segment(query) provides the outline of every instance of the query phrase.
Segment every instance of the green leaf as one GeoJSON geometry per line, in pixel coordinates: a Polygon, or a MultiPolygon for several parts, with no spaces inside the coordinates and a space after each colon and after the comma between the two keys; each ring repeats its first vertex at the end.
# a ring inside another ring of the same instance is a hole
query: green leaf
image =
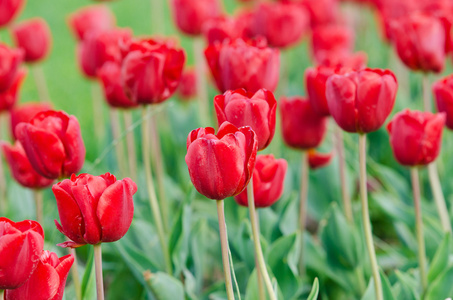
{"type": "Polygon", "coordinates": [[[191,224],[192,211],[190,205],[183,205],[181,208],[175,223],[172,229],[169,241],[169,249],[173,262],[175,266],[175,274],[179,274],[186,266],[186,261],[189,254],[189,239],[191,224]]]}
{"type": "Polygon", "coordinates": [[[90,248],[88,260],[86,266],[83,277],[81,285],[82,299],[95,299],[96,297],[96,287],[95,278],[94,255],[94,251],[93,246],[89,245],[91,246],[86,246],[90,248]]]}
{"type": "Polygon", "coordinates": [[[414,300],[419,299],[418,293],[417,288],[418,290],[419,283],[413,278],[408,274],[400,272],[399,270],[396,270],[395,273],[398,279],[398,280],[393,287],[393,291],[396,298],[397,299],[414,300]]]}
{"type": "Polygon", "coordinates": [[[311,291],[307,299],[308,300],[314,300],[318,299],[319,287],[319,283],[318,278],[315,278],[313,284],[311,291]]]}
{"type": "MultiPolygon", "coordinates": [[[[380,272],[380,276],[382,285],[383,299],[388,300],[396,300],[395,296],[393,294],[390,283],[389,283],[388,279],[385,274],[381,271],[380,272]]],[[[366,291],[361,300],[375,300],[375,287],[373,277],[371,277],[370,280],[369,284],[366,291]]]]}
{"type": "Polygon", "coordinates": [[[453,284],[452,286],[453,278],[453,267],[451,266],[438,276],[430,285],[427,291],[425,299],[428,300],[432,300],[445,299],[453,295],[453,284]]]}
{"type": "Polygon", "coordinates": [[[184,300],[184,288],[182,283],[178,280],[171,276],[167,274],[162,272],[153,273],[149,273],[145,274],[147,284],[153,294],[157,300],[184,300]]]}
{"type": "Polygon", "coordinates": [[[430,265],[429,270],[427,275],[429,283],[432,283],[448,266],[448,260],[451,246],[450,245],[451,237],[451,233],[446,233],[430,265]]]}

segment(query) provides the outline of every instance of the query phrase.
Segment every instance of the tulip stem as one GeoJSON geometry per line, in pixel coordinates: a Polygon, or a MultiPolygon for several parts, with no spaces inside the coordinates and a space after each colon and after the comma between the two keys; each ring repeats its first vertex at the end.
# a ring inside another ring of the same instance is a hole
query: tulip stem
{"type": "Polygon", "coordinates": [[[301,156],[301,170],[300,193],[300,200],[299,219],[301,246],[300,254],[299,265],[300,276],[304,276],[305,272],[304,251],[304,236],[307,214],[307,204],[308,192],[309,174],[308,155],[308,151],[304,150],[301,156]]]}
{"type": "Polygon", "coordinates": [[[144,168],[145,168],[146,182],[149,195],[149,199],[152,212],[156,227],[164,258],[166,271],[170,275],[172,272],[171,262],[170,258],[163,228],[161,213],[158,202],[155,189],[153,182],[153,178],[151,170],[150,161],[150,154],[149,145],[150,147],[149,130],[150,126],[149,122],[149,118],[150,106],[143,106],[142,115],[143,122],[142,125],[142,152],[144,168]]]}
{"type": "Polygon", "coordinates": [[[93,109],[93,122],[95,138],[96,138],[97,152],[101,152],[103,142],[105,135],[104,120],[103,109],[101,92],[97,81],[91,82],[91,90],[93,109]]]}
{"type": "Polygon", "coordinates": [[[42,64],[37,63],[31,68],[36,85],[37,90],[40,102],[46,102],[50,101],[50,96],[43,69],[41,65],[42,64]]]}
{"type": "Polygon", "coordinates": [[[423,224],[421,207],[419,178],[418,171],[417,167],[411,167],[410,171],[411,175],[412,187],[413,190],[414,204],[416,223],[416,232],[418,248],[418,254],[420,278],[422,290],[422,296],[426,290],[427,286],[426,265],[426,257],[424,240],[423,229],[423,224]]]}
{"type": "Polygon", "coordinates": [[[253,176],[249,182],[247,189],[247,193],[249,213],[251,222],[253,239],[255,251],[255,259],[258,261],[257,272],[258,285],[262,279],[258,277],[259,275],[258,269],[262,274],[269,296],[271,300],[276,300],[275,292],[272,286],[272,282],[268,273],[261,246],[260,239],[260,235],[258,223],[257,213],[255,208],[253,188],[253,176]]]}
{"type": "Polygon", "coordinates": [[[136,153],[134,135],[134,131],[129,129],[133,127],[132,114],[131,110],[124,110],[123,114],[125,127],[127,132],[126,138],[127,144],[127,152],[129,168],[129,175],[134,182],[136,182],[137,176],[137,157],[136,153]]]}
{"type": "Polygon", "coordinates": [[[429,179],[434,199],[441,221],[442,227],[445,232],[451,233],[452,231],[450,220],[448,215],[448,211],[440,182],[436,164],[437,163],[433,162],[427,166],[428,170],[429,179]]]}
{"type": "Polygon", "coordinates": [[[374,247],[373,240],[371,225],[368,208],[367,186],[366,163],[366,134],[359,134],[359,153],[360,175],[360,190],[362,209],[362,217],[363,227],[365,235],[366,244],[370,260],[373,277],[375,288],[376,300],[384,300],[383,296],[381,279],[380,277],[378,264],[374,247]]]}
{"type": "Polygon", "coordinates": [[[116,109],[112,108],[109,109],[110,115],[111,125],[115,146],[115,150],[117,161],[118,166],[121,176],[122,177],[126,176],[126,165],[124,147],[124,139],[121,139],[120,125],[120,121],[119,117],[118,112],[116,109]]]}
{"type": "Polygon", "coordinates": [[[427,73],[424,73],[423,76],[423,83],[422,81],[423,89],[423,96],[424,110],[428,112],[431,112],[431,106],[432,106],[431,102],[430,91],[431,91],[430,86],[430,81],[427,73]]]}
{"type": "Polygon", "coordinates": [[[33,189],[33,196],[35,201],[36,211],[36,217],[37,222],[43,225],[43,195],[42,190],[38,189],[33,189]]]}
{"type": "Polygon", "coordinates": [[[346,166],[345,161],[344,148],[343,133],[340,127],[336,124],[334,124],[335,128],[335,132],[334,134],[336,138],[335,143],[336,148],[338,157],[340,177],[341,189],[342,195],[343,207],[347,220],[354,223],[352,206],[347,185],[346,176],[346,166]]]}
{"type": "Polygon", "coordinates": [[[74,287],[76,295],[76,299],[78,300],[82,300],[81,288],[79,276],[77,259],[76,250],[73,248],[69,248],[69,254],[72,254],[74,258],[74,262],[72,267],[71,268],[71,272],[73,279],[74,287]]]}
{"type": "Polygon", "coordinates": [[[197,37],[193,39],[193,49],[195,57],[195,66],[196,76],[197,92],[199,103],[200,118],[204,126],[208,126],[212,125],[209,110],[210,107],[208,99],[208,88],[206,78],[205,69],[205,62],[203,52],[203,44],[204,42],[202,37],[197,37]]]}
{"type": "Polygon", "coordinates": [[[224,204],[223,200],[216,200],[217,206],[218,217],[221,246],[222,258],[224,273],[226,290],[227,294],[227,300],[234,300],[234,295],[230,269],[229,259],[228,254],[229,256],[229,251],[227,231],[226,226],[224,210],[224,204]]]}
{"type": "Polygon", "coordinates": [[[104,300],[103,276],[102,271],[102,254],[101,243],[94,245],[94,254],[95,264],[96,284],[97,300],[104,300]]]}

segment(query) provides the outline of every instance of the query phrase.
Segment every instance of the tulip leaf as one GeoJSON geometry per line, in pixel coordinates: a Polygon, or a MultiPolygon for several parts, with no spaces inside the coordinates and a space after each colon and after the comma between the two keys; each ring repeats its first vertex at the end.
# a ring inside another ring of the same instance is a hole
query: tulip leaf
{"type": "Polygon", "coordinates": [[[318,278],[315,278],[313,284],[311,291],[307,299],[308,300],[314,300],[318,299],[319,289],[319,283],[318,278]]]}
{"type": "Polygon", "coordinates": [[[428,280],[430,283],[434,281],[448,266],[448,262],[451,245],[450,247],[451,233],[446,233],[443,240],[436,253],[433,259],[429,268],[428,276],[428,280]]]}
{"type": "Polygon", "coordinates": [[[90,248],[88,260],[85,269],[82,281],[81,286],[82,299],[95,299],[96,295],[95,273],[94,260],[94,251],[93,246],[90,245],[86,247],[90,248]]]}
{"type": "Polygon", "coordinates": [[[419,299],[418,293],[417,291],[419,284],[416,280],[409,275],[405,273],[403,273],[396,269],[395,274],[397,276],[398,280],[393,287],[393,291],[396,298],[397,299],[414,300],[419,299]]]}
{"type": "Polygon", "coordinates": [[[425,299],[430,300],[445,299],[453,295],[453,285],[451,284],[453,281],[453,266],[451,266],[443,272],[437,276],[430,285],[426,293],[425,299]]]}
{"type": "Polygon", "coordinates": [[[172,260],[175,266],[175,274],[179,274],[185,266],[187,258],[189,254],[189,238],[191,227],[191,221],[192,211],[190,205],[182,205],[175,223],[173,226],[169,241],[169,249],[172,260]]]}
{"type": "Polygon", "coordinates": [[[185,299],[184,288],[182,283],[173,277],[165,273],[161,272],[153,273],[150,272],[145,274],[147,284],[150,289],[156,300],[181,300],[185,299]]]}
{"type": "MultiPolygon", "coordinates": [[[[382,285],[383,299],[388,300],[396,300],[396,299],[392,291],[390,283],[386,275],[381,271],[380,272],[380,276],[382,285]]],[[[361,300],[375,300],[375,287],[373,277],[371,277],[369,283],[369,284],[361,300]]]]}

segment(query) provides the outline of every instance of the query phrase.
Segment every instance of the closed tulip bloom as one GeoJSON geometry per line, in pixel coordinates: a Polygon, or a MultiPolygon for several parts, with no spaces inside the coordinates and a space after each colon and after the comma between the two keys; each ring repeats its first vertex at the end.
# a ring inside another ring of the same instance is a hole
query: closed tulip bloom
{"type": "Polygon", "coordinates": [[[23,50],[19,49],[14,49],[10,48],[6,45],[0,43],[0,92],[3,92],[9,89],[12,84],[17,77],[17,73],[19,72],[19,68],[24,56],[23,50]]]}
{"type": "Polygon", "coordinates": [[[70,179],[66,179],[52,187],[57,203],[61,225],[55,220],[56,228],[71,240],[60,244],[61,247],[78,247],[88,244],[97,244],[103,242],[113,242],[122,238],[128,230],[132,221],[134,210],[133,200],[132,196],[137,192],[137,185],[130,178],[126,178],[122,180],[117,180],[115,176],[107,172],[105,175],[95,176],[88,174],[82,174],[77,176],[73,174],[70,179]]]}
{"type": "Polygon", "coordinates": [[[14,289],[24,284],[26,280],[30,277],[37,266],[44,246],[44,233],[42,227],[38,222],[30,220],[21,221],[16,223],[4,217],[0,217],[0,257],[2,258],[0,261],[0,289],[14,289]]]}
{"type": "Polygon", "coordinates": [[[395,101],[398,84],[395,76],[390,70],[372,69],[364,69],[366,70],[348,72],[344,74],[335,74],[329,77],[326,86],[326,97],[330,113],[338,125],[344,130],[348,132],[369,133],[377,130],[381,127],[392,110],[395,101]]]}
{"type": "Polygon", "coordinates": [[[36,62],[43,59],[47,56],[50,51],[51,43],[51,33],[49,27],[43,18],[35,18],[23,22],[13,27],[12,31],[16,46],[24,50],[25,56],[24,60],[27,62],[36,62]]]}
{"type": "Polygon", "coordinates": [[[36,172],[30,163],[20,142],[16,141],[14,145],[11,145],[5,142],[0,142],[0,146],[11,171],[12,177],[21,185],[28,188],[37,189],[44,188],[49,186],[53,183],[53,179],[49,179],[42,176],[36,172]]]}
{"type": "Polygon", "coordinates": [[[22,70],[20,70],[16,75],[16,76],[11,86],[6,90],[2,92],[0,92],[0,112],[3,111],[7,111],[12,109],[16,103],[19,97],[19,94],[21,86],[26,75],[26,71],[22,70]]]}
{"type": "Polygon", "coordinates": [[[315,59],[318,65],[333,68],[347,68],[355,70],[360,70],[366,68],[367,60],[368,58],[366,53],[362,51],[352,53],[348,51],[338,50],[328,51],[330,50],[321,50],[317,52],[315,59]]]}
{"type": "Polygon", "coordinates": [[[50,103],[40,102],[28,102],[28,103],[16,105],[10,111],[10,126],[12,135],[16,140],[15,128],[19,123],[23,122],[27,122],[31,121],[34,116],[40,112],[49,110],[53,109],[50,103]]]}
{"type": "Polygon", "coordinates": [[[120,108],[130,108],[135,107],[138,105],[130,99],[125,93],[122,85],[121,78],[121,67],[118,63],[112,62],[106,62],[99,70],[97,74],[102,84],[103,89],[105,98],[107,102],[111,107],[120,108]]]}
{"type": "Polygon", "coordinates": [[[395,157],[398,162],[405,166],[409,166],[426,165],[434,161],[437,157],[440,151],[441,144],[442,130],[445,123],[445,113],[434,114],[429,112],[425,112],[405,110],[395,115],[387,127],[390,137],[390,142],[395,157]]]}
{"type": "Polygon", "coordinates": [[[12,21],[19,13],[24,5],[25,1],[26,0],[0,0],[0,28],[6,25],[12,21]]]}
{"type": "Polygon", "coordinates": [[[255,93],[249,93],[243,89],[239,89],[234,91],[226,91],[223,95],[219,95],[214,98],[214,105],[217,115],[219,127],[223,122],[227,121],[237,127],[250,126],[255,133],[258,140],[258,150],[264,150],[270,143],[274,135],[275,129],[277,103],[274,96],[271,92],[264,89],[260,89],[255,93]]]}
{"type": "Polygon", "coordinates": [[[123,86],[127,95],[136,103],[143,104],[153,104],[162,102],[170,97],[175,91],[180,81],[185,61],[185,54],[183,50],[176,47],[169,41],[160,41],[150,39],[146,40],[139,40],[134,42],[130,45],[127,53],[123,61],[121,73],[123,86]]]}
{"type": "Polygon", "coordinates": [[[226,39],[234,39],[242,37],[242,34],[244,29],[241,21],[244,19],[240,19],[228,16],[220,16],[218,17],[209,19],[204,23],[203,28],[203,34],[208,42],[208,44],[213,44],[216,42],[222,42],[226,39]]]}
{"type": "Polygon", "coordinates": [[[224,122],[220,127],[216,136],[214,129],[210,127],[197,129],[190,132],[187,141],[187,152],[185,159],[189,172],[191,180],[198,192],[211,199],[221,200],[238,194],[244,190],[250,180],[255,164],[258,143],[254,131],[248,126],[238,128],[228,122],[224,122]]]}
{"type": "Polygon", "coordinates": [[[433,72],[441,72],[444,67],[445,61],[445,36],[446,38],[445,30],[440,20],[435,17],[426,14],[416,13],[395,19],[391,24],[391,40],[395,44],[396,50],[400,58],[407,67],[414,71],[433,72]]]}
{"type": "Polygon", "coordinates": [[[92,5],[80,9],[69,16],[69,25],[74,34],[79,41],[83,40],[86,34],[91,31],[102,31],[112,29],[115,27],[116,22],[114,14],[110,10],[107,6],[103,5],[92,5]]]}
{"type": "Polygon", "coordinates": [[[84,162],[86,150],[81,135],[80,126],[76,117],[67,115],[64,111],[45,111],[37,114],[29,123],[21,123],[17,125],[15,131],[17,138],[21,143],[30,162],[34,169],[41,175],[50,179],[55,179],[68,176],[79,171],[82,167],[84,162]]]}
{"type": "Polygon", "coordinates": [[[280,104],[283,139],[288,146],[299,149],[307,150],[311,148],[315,148],[319,146],[324,138],[327,126],[327,118],[316,113],[312,107],[308,99],[301,97],[293,97],[291,98],[282,98],[280,104]]]}
{"type": "Polygon", "coordinates": [[[278,49],[269,48],[264,40],[257,40],[247,42],[241,39],[237,39],[233,41],[225,40],[222,44],[209,45],[205,51],[205,55],[212,74],[214,78],[218,89],[222,92],[243,88],[252,93],[264,88],[272,92],[276,89],[279,77],[280,62],[280,58],[278,49]]]}
{"type": "MultiPolygon", "coordinates": [[[[271,153],[270,155],[257,155],[255,168],[253,172],[253,191],[255,207],[261,208],[264,207],[268,207],[272,205],[278,200],[279,200],[283,192],[284,186],[284,182],[287,169],[287,161],[284,159],[275,159],[271,153]]],[[[238,204],[248,207],[247,189],[234,198],[238,204]]]]}
{"type": "Polygon", "coordinates": [[[305,74],[305,81],[307,94],[312,107],[319,115],[326,116],[330,115],[329,109],[327,104],[326,93],[326,83],[329,76],[335,73],[334,69],[329,67],[320,66],[316,67],[311,67],[306,69],[305,74]]]}
{"type": "Polygon", "coordinates": [[[188,68],[182,74],[180,83],[178,87],[178,94],[180,98],[184,100],[188,100],[192,99],[197,96],[197,75],[194,68],[188,68]]]}
{"type": "Polygon", "coordinates": [[[438,112],[444,112],[446,115],[446,126],[453,130],[453,74],[439,80],[433,84],[433,91],[435,98],[438,112]]]}
{"type": "Polygon", "coordinates": [[[61,300],[63,297],[66,280],[69,273],[70,269],[74,262],[74,256],[70,254],[60,258],[54,252],[46,251],[43,251],[36,269],[30,278],[19,288],[5,291],[5,300],[33,299],[36,300],[61,300]]]}
{"type": "Polygon", "coordinates": [[[310,149],[308,152],[308,162],[310,169],[314,170],[317,169],[322,168],[326,166],[331,162],[333,155],[332,153],[321,153],[314,149],[310,149]]]}
{"type": "MultiPolygon", "coordinates": [[[[303,0],[298,2],[309,12],[311,25],[312,28],[322,25],[336,22],[338,18],[338,12],[340,11],[339,6],[339,0],[303,0]]],[[[281,0],[284,1],[288,0],[281,0]]]]}
{"type": "Polygon", "coordinates": [[[191,35],[198,35],[202,33],[202,28],[204,24],[208,19],[219,16],[221,13],[221,6],[219,0],[171,0],[171,6],[173,14],[173,18],[179,30],[186,34],[191,35]]]}
{"type": "Polygon", "coordinates": [[[351,29],[346,26],[337,24],[331,24],[317,27],[313,30],[312,37],[312,52],[316,58],[319,52],[326,51],[332,52],[343,51],[350,53],[354,50],[354,33],[351,29]]]}

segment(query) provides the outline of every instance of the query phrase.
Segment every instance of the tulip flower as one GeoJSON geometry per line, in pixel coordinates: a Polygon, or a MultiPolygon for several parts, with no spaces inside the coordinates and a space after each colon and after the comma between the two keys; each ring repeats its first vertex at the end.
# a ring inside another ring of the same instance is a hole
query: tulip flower
{"type": "Polygon", "coordinates": [[[234,91],[226,91],[223,95],[219,95],[214,98],[214,104],[217,115],[219,127],[223,122],[227,121],[237,127],[250,126],[256,134],[258,141],[258,150],[263,150],[271,143],[275,130],[275,123],[277,103],[272,93],[264,89],[260,89],[255,93],[249,93],[243,89],[239,89],[234,91]]]}
{"type": "Polygon", "coordinates": [[[24,5],[25,1],[26,0],[4,0],[0,1],[0,28],[4,27],[6,25],[12,21],[19,13],[24,5]]]}
{"type": "Polygon", "coordinates": [[[125,94],[121,81],[121,66],[117,63],[111,61],[104,63],[97,73],[97,75],[100,80],[102,84],[103,89],[105,98],[111,107],[120,108],[130,108],[138,106],[125,94]]]}
{"type": "Polygon", "coordinates": [[[311,149],[309,150],[308,151],[308,161],[310,169],[314,170],[317,169],[322,168],[329,164],[330,163],[333,156],[333,154],[331,153],[321,153],[315,150],[316,149],[311,149]]]}
{"type": "MultiPolygon", "coordinates": [[[[270,155],[257,155],[255,168],[253,172],[253,190],[255,207],[261,207],[259,208],[272,206],[281,196],[283,192],[285,175],[286,175],[287,165],[287,161],[284,159],[275,159],[271,153],[270,155]]],[[[234,198],[238,204],[248,207],[247,191],[246,190],[234,197],[234,198]]]]}
{"type": "Polygon", "coordinates": [[[203,28],[203,34],[208,42],[208,44],[214,44],[216,41],[221,43],[226,39],[234,39],[243,37],[244,29],[248,25],[244,24],[245,19],[226,16],[221,16],[209,19],[204,23],[203,28]]]}
{"type": "Polygon", "coordinates": [[[14,26],[12,30],[14,40],[17,47],[23,49],[25,54],[24,60],[27,62],[36,62],[45,58],[48,54],[50,50],[51,44],[51,33],[49,27],[43,18],[36,18],[35,19],[31,19],[14,26]]]}
{"type": "Polygon", "coordinates": [[[354,48],[354,32],[349,28],[343,25],[333,24],[330,24],[322,26],[317,27],[313,30],[312,37],[312,50],[315,58],[319,52],[324,51],[332,52],[343,51],[351,53],[354,48]]]}
{"type": "Polygon", "coordinates": [[[74,262],[74,256],[70,254],[60,258],[54,253],[46,250],[42,252],[36,269],[29,279],[19,288],[5,291],[5,300],[27,299],[42,300],[61,300],[63,297],[66,280],[71,267],[74,262]]]}
{"type": "Polygon", "coordinates": [[[367,58],[367,54],[362,51],[351,53],[348,51],[337,50],[331,51],[325,50],[321,50],[316,53],[315,61],[318,65],[332,68],[349,68],[355,70],[360,70],[366,68],[367,58]]]}
{"type": "Polygon", "coordinates": [[[424,112],[405,110],[395,115],[387,127],[390,137],[390,142],[395,157],[398,162],[405,166],[427,165],[436,159],[440,151],[442,131],[446,118],[445,113],[434,114],[429,112],[424,112]]]}
{"type": "Polygon", "coordinates": [[[66,179],[54,185],[52,189],[56,199],[60,218],[61,225],[55,220],[56,228],[71,240],[58,245],[58,246],[75,248],[88,244],[97,244],[103,242],[113,242],[122,238],[128,230],[131,224],[134,212],[134,208],[132,196],[137,192],[137,185],[130,178],[126,178],[122,180],[117,180],[115,176],[107,172],[105,175],[95,176],[88,174],[82,174],[77,176],[73,174],[70,179],[66,179]]]}
{"type": "Polygon", "coordinates": [[[185,61],[185,55],[184,51],[173,46],[169,40],[165,42],[150,39],[146,40],[138,40],[131,43],[122,64],[122,70],[121,70],[123,86],[127,96],[131,98],[135,103],[144,104],[152,104],[162,102],[170,97],[175,91],[179,83],[185,61]]]}
{"type": "Polygon", "coordinates": [[[93,31],[102,31],[112,29],[114,28],[116,22],[114,14],[110,10],[107,6],[103,5],[91,5],[83,8],[75,12],[69,16],[69,25],[74,34],[79,41],[83,40],[88,32],[93,31]]]}
{"type": "Polygon", "coordinates": [[[395,76],[390,70],[372,69],[364,69],[366,70],[348,72],[344,74],[335,74],[329,77],[326,86],[326,97],[330,113],[340,127],[347,132],[369,133],[377,130],[381,127],[392,110],[395,100],[398,84],[395,76]]]}
{"type": "MultiPolygon", "coordinates": [[[[322,25],[336,22],[339,16],[338,17],[339,8],[339,4],[337,0],[303,0],[298,2],[309,12],[310,17],[311,27],[314,28],[320,25],[322,25]]],[[[287,1],[283,0],[281,1],[287,1]]]]}
{"type": "Polygon", "coordinates": [[[280,59],[278,50],[267,47],[265,40],[245,41],[241,39],[237,39],[232,41],[227,40],[220,44],[209,45],[205,51],[205,55],[218,89],[222,92],[243,88],[252,93],[264,88],[272,92],[275,91],[279,77],[280,59]]]}
{"type": "Polygon", "coordinates": [[[193,98],[197,96],[197,78],[195,70],[193,68],[189,68],[184,71],[181,77],[181,79],[180,83],[178,87],[178,94],[180,98],[184,100],[188,100],[193,98]]]}
{"type": "Polygon", "coordinates": [[[0,43],[0,66],[2,66],[0,69],[0,92],[4,92],[10,88],[14,81],[17,77],[17,73],[19,72],[19,67],[24,55],[23,50],[19,49],[11,49],[6,45],[0,43]]]}
{"type": "Polygon", "coordinates": [[[219,0],[171,0],[171,6],[173,14],[173,18],[179,30],[186,34],[191,35],[198,35],[202,33],[202,28],[204,23],[211,18],[219,16],[221,12],[221,5],[219,0]]]}
{"type": "Polygon", "coordinates": [[[82,167],[84,162],[86,150],[81,136],[80,127],[76,116],[68,116],[64,111],[45,111],[37,114],[29,123],[22,122],[17,125],[15,131],[17,138],[21,143],[30,162],[34,169],[41,175],[50,179],[54,179],[68,176],[79,171],[82,167]]]}
{"type": "Polygon", "coordinates": [[[330,75],[334,74],[335,69],[328,67],[319,66],[315,68],[311,67],[305,70],[305,77],[306,89],[311,106],[319,115],[326,116],[330,115],[329,109],[327,104],[326,93],[326,82],[330,75]]]}
{"type": "Polygon", "coordinates": [[[2,92],[0,92],[0,112],[3,111],[7,111],[11,110],[16,103],[18,99],[20,88],[26,75],[26,71],[20,70],[16,75],[16,76],[11,86],[6,90],[2,92]]]}
{"type": "Polygon", "coordinates": [[[231,196],[234,196],[242,192],[247,185],[251,177],[255,163],[258,144],[257,138],[255,132],[248,126],[238,128],[229,122],[224,122],[221,125],[216,136],[214,129],[210,127],[196,129],[190,132],[187,141],[187,152],[185,159],[188,167],[191,180],[198,192],[211,199],[221,200],[231,196]]]}
{"type": "Polygon", "coordinates": [[[53,109],[50,103],[40,102],[29,102],[27,103],[18,105],[14,107],[10,110],[10,126],[12,135],[16,140],[15,129],[18,124],[22,122],[27,122],[31,121],[34,116],[40,112],[49,110],[53,109]]]}
{"type": "Polygon", "coordinates": [[[450,75],[434,83],[433,88],[433,92],[436,100],[437,108],[439,112],[444,112],[446,115],[446,126],[453,130],[453,75],[450,75]]]}
{"type": "Polygon", "coordinates": [[[14,289],[24,284],[26,280],[30,277],[37,266],[44,246],[44,233],[40,224],[35,221],[27,220],[16,223],[4,217],[0,217],[0,289],[14,289]]]}

